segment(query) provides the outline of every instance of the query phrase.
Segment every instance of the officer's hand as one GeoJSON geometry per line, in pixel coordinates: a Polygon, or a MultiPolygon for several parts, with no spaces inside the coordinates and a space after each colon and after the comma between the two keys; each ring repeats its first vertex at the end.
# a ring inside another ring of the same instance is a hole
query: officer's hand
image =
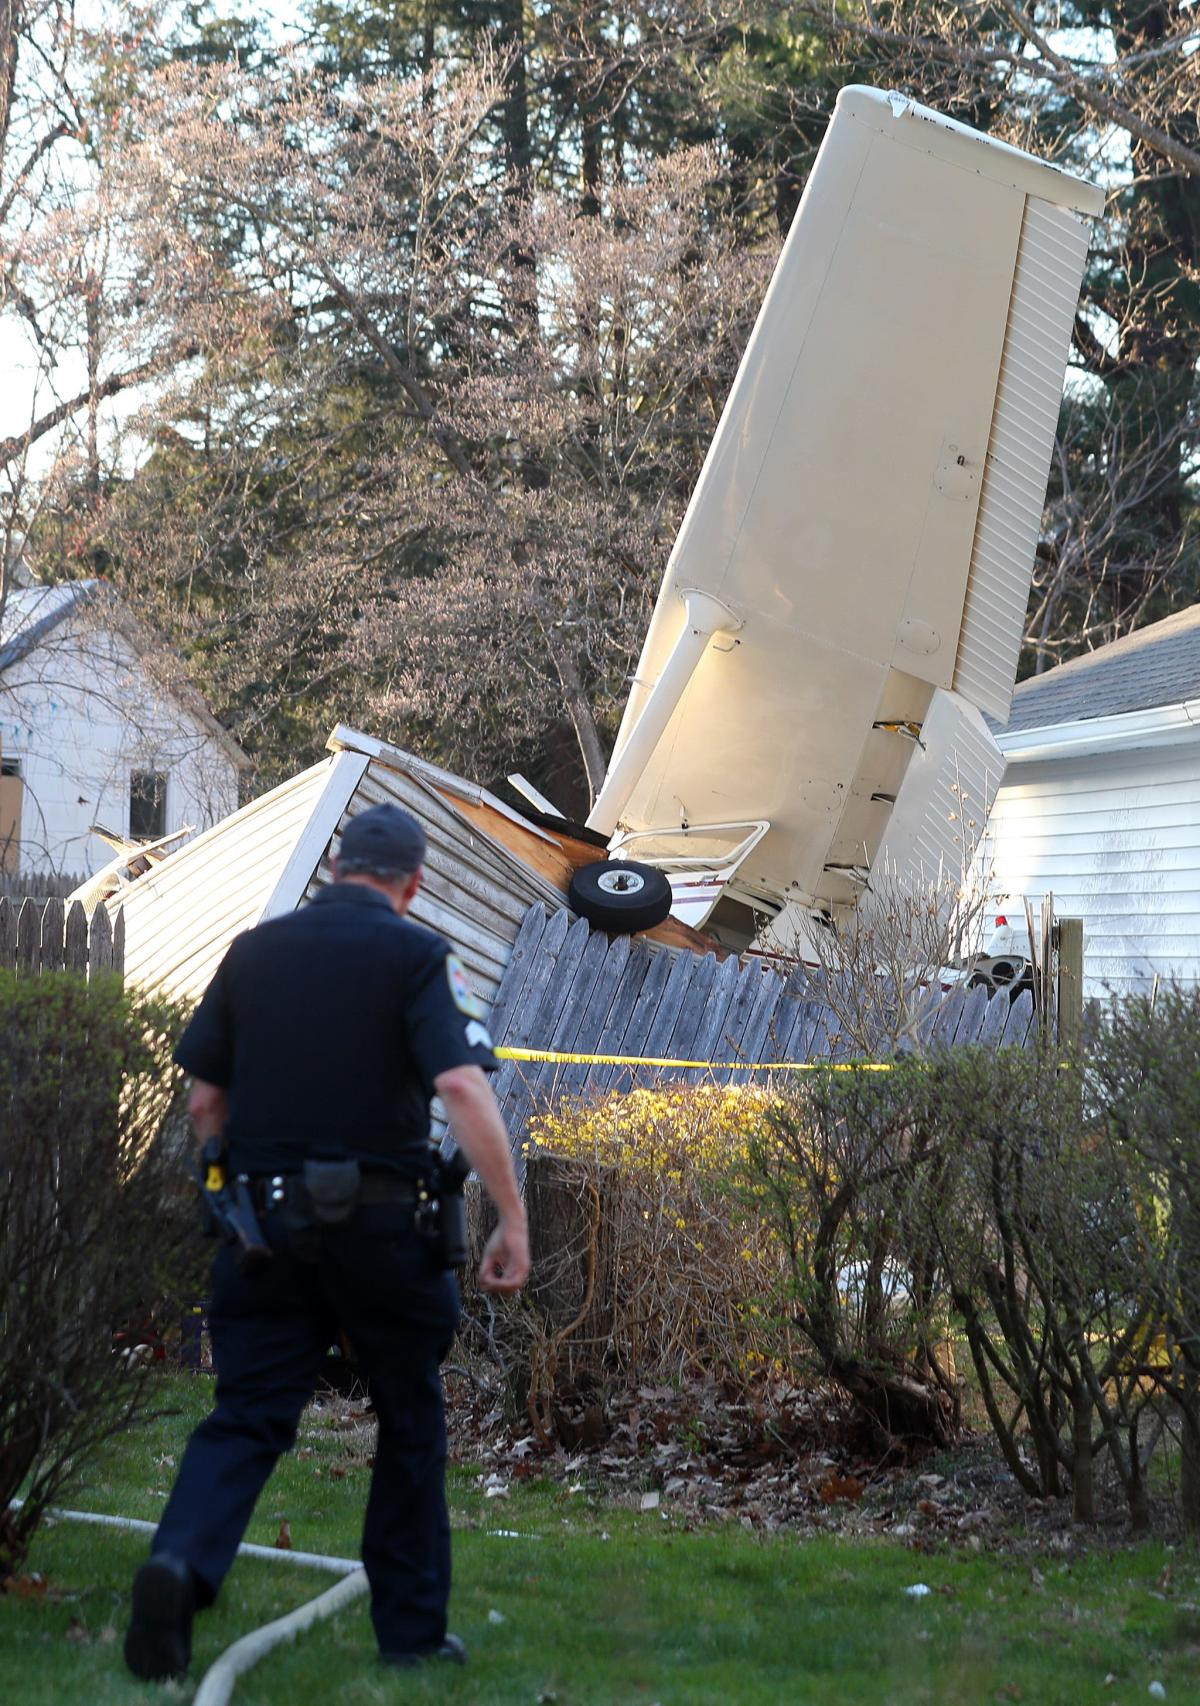
{"type": "Polygon", "coordinates": [[[527,1232],[524,1225],[508,1224],[502,1220],[490,1237],[483,1253],[477,1281],[483,1291],[509,1294],[518,1291],[528,1278],[530,1263],[527,1232]]]}

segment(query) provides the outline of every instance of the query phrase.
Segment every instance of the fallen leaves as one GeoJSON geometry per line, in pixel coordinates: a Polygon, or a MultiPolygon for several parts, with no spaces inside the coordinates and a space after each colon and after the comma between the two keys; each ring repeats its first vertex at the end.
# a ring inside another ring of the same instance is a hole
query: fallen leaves
{"type": "Polygon", "coordinates": [[[834,1470],[818,1488],[818,1493],[823,1503],[830,1505],[840,1500],[854,1503],[860,1500],[866,1490],[866,1483],[851,1474],[841,1475],[834,1470]]]}
{"type": "MultiPolygon", "coordinates": [[[[502,1408],[476,1387],[454,1387],[448,1414],[454,1458],[479,1465],[476,1485],[492,1498],[519,1481],[557,1481],[564,1501],[574,1492],[626,1500],[635,1508],[658,1509],[690,1526],[700,1521],[731,1520],[754,1532],[806,1526],[862,1535],[887,1534],[924,1553],[946,1540],[977,1551],[1009,1524],[996,1492],[1003,1488],[1018,1505],[1016,1481],[985,1447],[967,1445],[951,1471],[914,1467],[897,1447],[884,1466],[863,1453],[873,1443],[832,1390],[780,1381],[734,1397],[705,1382],[613,1389],[606,1394],[603,1443],[539,1441],[522,1425],[511,1429],[502,1408]],[[659,1506],[640,1504],[647,1491],[658,1494],[659,1506]]],[[[571,1408],[581,1410],[598,1402],[593,1388],[570,1397],[571,1408]]]]}
{"type": "Polygon", "coordinates": [[[37,1571],[15,1577],[7,1576],[0,1585],[0,1591],[17,1599],[35,1599],[45,1596],[48,1584],[45,1577],[37,1571]]]}

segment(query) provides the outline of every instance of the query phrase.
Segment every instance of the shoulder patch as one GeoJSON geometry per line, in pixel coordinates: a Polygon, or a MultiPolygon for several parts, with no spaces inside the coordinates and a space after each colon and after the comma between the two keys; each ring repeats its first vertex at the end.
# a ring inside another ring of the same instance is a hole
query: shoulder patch
{"type": "Polygon", "coordinates": [[[493,1046],[491,1036],[483,1023],[477,1020],[471,1020],[466,1027],[465,1034],[466,1042],[469,1047],[480,1047],[491,1050],[493,1046]]]}
{"type": "Polygon", "coordinates": [[[466,973],[457,956],[452,953],[447,956],[445,963],[447,978],[452,999],[458,1010],[473,1020],[482,1020],[485,1016],[485,1009],[482,1002],[472,989],[466,973]]]}

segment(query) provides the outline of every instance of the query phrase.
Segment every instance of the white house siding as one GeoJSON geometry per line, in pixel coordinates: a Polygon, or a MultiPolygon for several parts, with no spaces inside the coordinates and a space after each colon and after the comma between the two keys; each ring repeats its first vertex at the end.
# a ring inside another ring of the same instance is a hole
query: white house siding
{"type": "Polygon", "coordinates": [[[1170,746],[1082,757],[1010,762],[990,820],[984,851],[991,861],[991,885],[997,894],[1030,898],[1036,910],[1045,892],[1052,891],[1057,915],[1083,918],[1085,937],[1085,992],[1093,997],[1147,990],[1155,977],[1200,982],[1200,742],[1188,740],[1170,746]]]}
{"type": "Polygon", "coordinates": [[[125,897],[118,896],[108,903],[112,913],[123,904],[126,923],[126,980],[178,999],[195,1001],[204,991],[233,936],[261,921],[296,848],[330,788],[352,787],[362,767],[351,754],[322,761],[248,805],[136,880],[125,897]]]}
{"type": "Polygon", "coordinates": [[[111,850],[88,832],[97,821],[122,834],[128,831],[132,771],[155,771],[167,774],[166,831],[211,826],[237,807],[237,771],[230,755],[214,734],[152,681],[133,647],[118,631],[96,623],[87,609],[63,620],[42,643],[7,668],[0,679],[0,746],[6,759],[19,760],[23,782],[20,869],[91,874],[112,858],[111,850]]]}

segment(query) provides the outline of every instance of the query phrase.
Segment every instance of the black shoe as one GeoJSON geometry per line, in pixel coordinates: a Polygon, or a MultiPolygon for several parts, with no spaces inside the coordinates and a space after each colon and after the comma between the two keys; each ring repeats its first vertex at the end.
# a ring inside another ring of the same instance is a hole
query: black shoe
{"type": "Polygon", "coordinates": [[[448,1632],[440,1646],[404,1652],[383,1652],[380,1657],[385,1665],[395,1668],[415,1668],[432,1659],[440,1659],[461,1665],[467,1663],[467,1651],[464,1641],[458,1636],[448,1632]]]}
{"type": "Polygon", "coordinates": [[[138,1570],[132,1588],[132,1619],[123,1645],[127,1665],[136,1676],[145,1680],[162,1680],[185,1675],[191,1656],[191,1631],[196,1602],[195,1583],[190,1567],[176,1556],[164,1552],[153,1557],[138,1570]]]}

